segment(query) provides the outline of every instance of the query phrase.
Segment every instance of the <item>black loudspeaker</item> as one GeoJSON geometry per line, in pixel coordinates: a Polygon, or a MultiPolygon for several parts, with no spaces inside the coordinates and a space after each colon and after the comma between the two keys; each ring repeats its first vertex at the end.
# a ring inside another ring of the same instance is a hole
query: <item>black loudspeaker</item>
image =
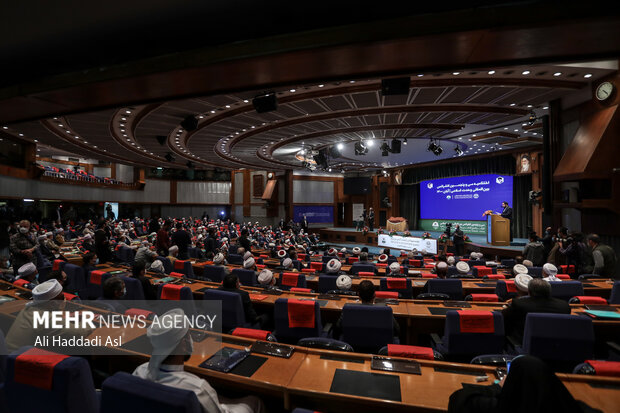
{"type": "Polygon", "coordinates": [[[401,143],[399,139],[393,139],[391,142],[391,152],[394,153],[400,153],[401,151],[401,143]]]}
{"type": "Polygon", "coordinates": [[[326,169],[328,168],[327,159],[324,150],[320,150],[318,155],[314,155],[313,158],[319,168],[320,167],[326,169]]]}
{"type": "Polygon", "coordinates": [[[159,135],[155,137],[156,138],[159,144],[163,146],[166,142],[167,138],[167,136],[159,135]]]}
{"type": "Polygon", "coordinates": [[[381,91],[383,96],[392,95],[408,95],[409,91],[410,83],[410,77],[404,77],[402,78],[398,78],[382,79],[381,86],[381,91]]]}
{"type": "Polygon", "coordinates": [[[181,125],[184,129],[188,131],[192,131],[196,129],[198,125],[198,120],[194,115],[190,115],[185,118],[181,123],[181,125]]]}
{"type": "Polygon", "coordinates": [[[255,97],[252,101],[252,103],[257,113],[263,113],[276,110],[277,108],[277,98],[274,92],[263,95],[260,95],[255,97]]]}

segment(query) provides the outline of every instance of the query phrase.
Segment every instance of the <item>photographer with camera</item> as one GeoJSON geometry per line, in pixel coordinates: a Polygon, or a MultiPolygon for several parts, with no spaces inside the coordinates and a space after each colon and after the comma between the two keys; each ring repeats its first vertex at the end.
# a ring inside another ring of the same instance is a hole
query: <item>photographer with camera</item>
{"type": "MultiPolygon", "coordinates": [[[[456,224],[455,229],[453,236],[453,241],[455,249],[455,255],[461,257],[463,256],[464,252],[464,243],[465,245],[464,234],[460,228],[459,224],[456,224]]],[[[446,231],[448,236],[450,236],[450,228],[451,224],[449,222],[446,226],[446,231]]]]}
{"type": "Polygon", "coordinates": [[[552,239],[553,246],[550,252],[546,262],[551,263],[557,266],[563,265],[567,264],[565,256],[559,253],[559,250],[562,246],[562,242],[565,242],[569,238],[568,233],[568,229],[565,227],[560,227],[557,232],[557,233],[552,239]]]}

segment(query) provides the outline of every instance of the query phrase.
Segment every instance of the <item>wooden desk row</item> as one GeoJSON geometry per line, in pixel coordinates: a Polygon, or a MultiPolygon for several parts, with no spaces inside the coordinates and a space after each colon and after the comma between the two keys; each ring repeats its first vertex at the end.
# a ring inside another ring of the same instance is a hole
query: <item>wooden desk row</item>
{"type": "MultiPolygon", "coordinates": [[[[194,343],[194,353],[185,365],[187,370],[204,378],[215,388],[233,390],[237,395],[247,394],[280,399],[284,409],[300,407],[333,411],[357,411],[361,412],[390,411],[446,412],[449,396],[465,383],[489,385],[496,379],[493,367],[424,360],[420,360],[421,375],[371,370],[371,355],[320,350],[293,346],[295,351],[289,359],[260,354],[254,355],[262,358],[263,364],[250,375],[218,372],[200,367],[201,363],[217,352],[223,346],[238,349],[248,349],[255,340],[210,333],[205,339],[194,343]],[[398,383],[401,401],[331,392],[332,382],[338,371],[372,373],[372,380],[385,377],[398,383]],[[480,383],[475,380],[476,376],[486,376],[487,380],[480,383]]],[[[566,374],[557,374],[574,397],[604,412],[615,412],[620,404],[620,379],[566,374]]],[[[112,360],[119,357],[117,365],[123,364],[122,370],[130,371],[142,362],[148,361],[149,355],[123,348],[112,351],[114,355],[102,356],[112,360]]],[[[26,303],[22,300],[0,304],[0,313],[11,316],[26,303]]],[[[141,338],[145,333],[145,329],[125,329],[121,333],[125,343],[141,338]]],[[[97,329],[88,338],[112,332],[105,329],[97,329]]],[[[119,330],[114,330],[115,337],[119,334],[119,330]]],[[[10,294],[10,290],[1,292],[10,294]]]]}

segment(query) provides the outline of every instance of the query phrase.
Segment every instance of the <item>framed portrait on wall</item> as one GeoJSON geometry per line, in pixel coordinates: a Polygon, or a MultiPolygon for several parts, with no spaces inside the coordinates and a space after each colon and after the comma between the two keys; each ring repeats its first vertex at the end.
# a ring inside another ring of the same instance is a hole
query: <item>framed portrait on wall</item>
{"type": "Polygon", "coordinates": [[[522,153],[518,155],[517,160],[516,173],[517,175],[528,174],[532,174],[532,159],[530,153],[522,153]]]}

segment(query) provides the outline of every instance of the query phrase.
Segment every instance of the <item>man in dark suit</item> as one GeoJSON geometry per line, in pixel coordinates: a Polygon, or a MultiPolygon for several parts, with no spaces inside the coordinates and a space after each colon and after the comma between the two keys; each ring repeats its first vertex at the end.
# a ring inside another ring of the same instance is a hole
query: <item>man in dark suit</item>
{"type": "Polygon", "coordinates": [[[189,258],[188,253],[188,249],[191,244],[191,237],[187,231],[183,228],[183,224],[179,221],[176,225],[176,230],[171,237],[171,244],[178,246],[179,250],[178,254],[178,258],[182,260],[186,260],[189,258]]]}
{"type": "Polygon", "coordinates": [[[455,249],[455,252],[456,256],[463,256],[464,252],[464,234],[462,230],[460,228],[459,224],[456,224],[455,229],[455,231],[453,235],[453,241],[455,249]]]}
{"type": "Polygon", "coordinates": [[[262,328],[266,325],[267,319],[265,315],[259,316],[254,309],[248,292],[240,289],[240,283],[237,275],[232,273],[225,276],[222,285],[219,289],[223,291],[238,293],[241,296],[246,322],[250,323],[254,323],[258,322],[262,328]]]}
{"type": "MultiPolygon", "coordinates": [[[[522,343],[526,318],[528,313],[547,313],[570,314],[571,310],[567,302],[550,296],[551,292],[551,286],[546,280],[535,278],[530,280],[527,287],[529,295],[513,299],[509,306],[502,311],[505,325],[506,335],[511,337],[518,343],[522,343]]],[[[516,280],[515,285],[519,287],[516,280]]]]}
{"type": "Polygon", "coordinates": [[[510,209],[508,202],[504,201],[503,203],[502,201],[502,207],[503,209],[500,215],[504,218],[506,218],[510,220],[510,240],[512,243],[513,239],[513,233],[512,229],[513,225],[512,221],[513,217],[513,211],[511,207],[510,209]]]}
{"type": "Polygon", "coordinates": [[[374,211],[372,207],[369,208],[368,217],[368,222],[369,230],[372,231],[374,230],[374,221],[375,215],[374,211]]]}
{"type": "Polygon", "coordinates": [[[300,223],[301,228],[305,234],[308,230],[308,223],[307,219],[305,215],[303,215],[303,217],[300,223]]]}

